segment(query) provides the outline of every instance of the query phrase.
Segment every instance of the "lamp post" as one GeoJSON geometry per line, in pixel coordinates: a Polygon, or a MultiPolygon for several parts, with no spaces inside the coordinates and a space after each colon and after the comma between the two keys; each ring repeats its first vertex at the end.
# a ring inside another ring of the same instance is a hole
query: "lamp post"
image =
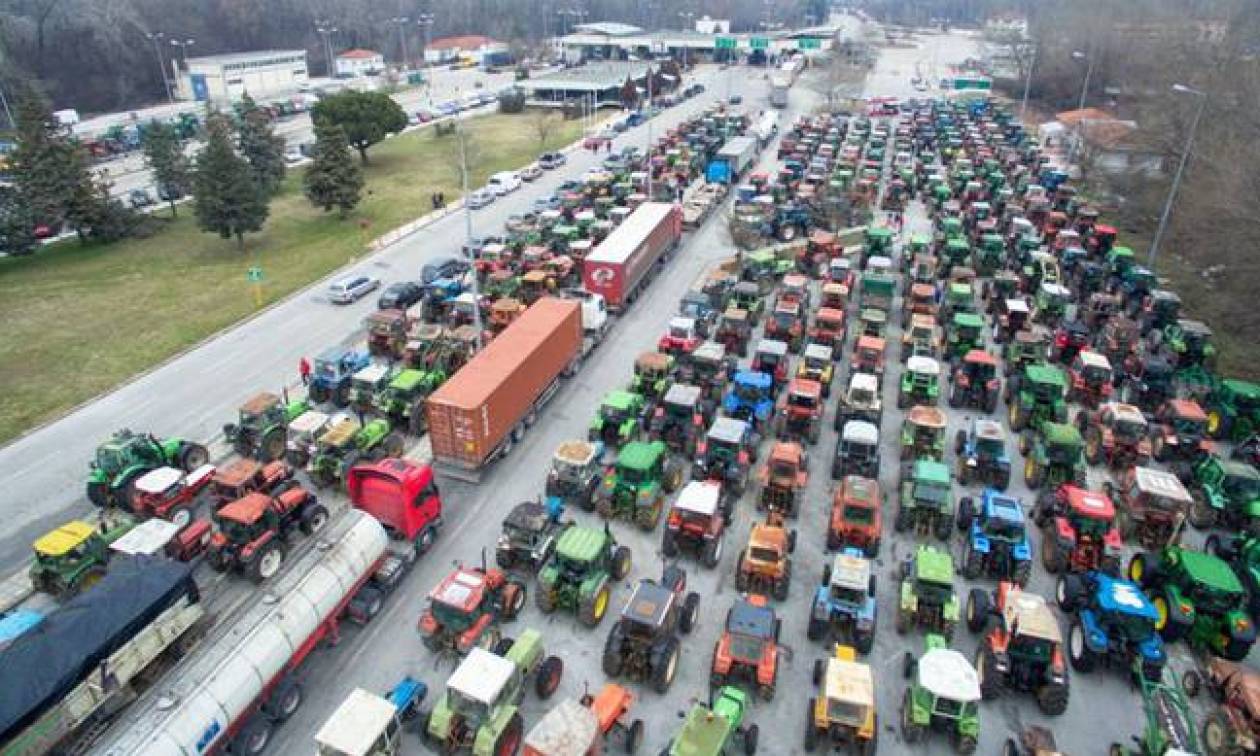
{"type": "Polygon", "coordinates": [[[145,33],[145,38],[152,43],[159,66],[163,84],[168,100],[174,102],[173,94],[167,73],[160,44],[166,35],[162,32],[145,33]]]}
{"type": "MultiPolygon", "coordinates": [[[[695,18],[695,13],[688,11],[679,11],[678,16],[684,21],[683,32],[690,31],[692,27],[691,23],[695,18]]],[[[688,46],[684,38],[682,51],[683,53],[683,69],[687,69],[688,59],[688,46]]]]}
{"type": "Polygon", "coordinates": [[[1172,91],[1182,94],[1188,94],[1199,98],[1199,104],[1184,146],[1175,175],[1161,213],[1160,220],[1148,254],[1147,267],[1153,270],[1159,247],[1169,219],[1171,211],[1193,144],[1196,132],[1208,100],[1207,93],[1182,84],[1173,84],[1172,91]]]}
{"type": "Polygon", "coordinates": [[[650,59],[647,69],[647,106],[645,110],[647,116],[646,121],[646,140],[645,153],[647,164],[646,192],[648,201],[652,201],[653,197],[652,190],[652,126],[654,115],[652,111],[653,85],[654,74],[650,59]]]}
{"type": "MultiPolygon", "coordinates": [[[[187,48],[195,44],[195,40],[191,39],[184,40],[170,39],[171,46],[178,48],[180,52],[180,59],[181,63],[180,68],[181,71],[186,71],[188,67],[187,64],[187,48]]],[[[181,88],[178,81],[173,86],[174,91],[180,91],[181,88]]]]}
{"type": "Polygon", "coordinates": [[[1087,61],[1087,66],[1078,103],[1078,110],[1084,108],[1086,101],[1090,82],[1095,63],[1095,59],[1091,56],[1079,51],[1073,51],[1070,56],[1076,60],[1083,60],[1087,61]]]}
{"type": "Polygon", "coordinates": [[[323,38],[327,61],[327,70],[329,78],[333,78],[336,74],[330,37],[339,30],[326,22],[317,22],[316,32],[323,38]]]}
{"type": "MultiPolygon", "coordinates": [[[[472,210],[469,200],[469,175],[468,154],[466,136],[463,126],[463,116],[462,111],[456,113],[456,119],[455,124],[459,150],[461,180],[464,208],[466,242],[471,242],[473,237],[472,210]]],[[[479,283],[475,274],[471,278],[471,291],[474,303],[473,313],[475,334],[475,347],[478,352],[482,346],[482,320],[480,308],[480,298],[479,283]]]]}
{"type": "Polygon", "coordinates": [[[406,42],[406,37],[404,28],[410,21],[409,17],[401,16],[390,18],[389,23],[396,25],[398,31],[400,46],[400,52],[402,68],[405,72],[409,65],[406,42]]]}
{"type": "Polygon", "coordinates": [[[423,29],[423,35],[424,45],[421,56],[421,67],[424,67],[427,63],[426,59],[427,49],[429,45],[430,35],[431,29],[434,23],[434,16],[430,13],[422,13],[417,17],[416,24],[423,29]]]}
{"type": "Polygon", "coordinates": [[[1021,121],[1024,117],[1029,97],[1032,73],[1037,61],[1038,48],[1034,45],[1032,49],[1032,56],[1027,69],[1020,109],[1020,115],[1021,121]]]}
{"type": "Polygon", "coordinates": [[[3,88],[0,88],[0,108],[2,108],[7,118],[9,124],[9,128],[16,129],[16,123],[7,98],[6,97],[3,88]]]}

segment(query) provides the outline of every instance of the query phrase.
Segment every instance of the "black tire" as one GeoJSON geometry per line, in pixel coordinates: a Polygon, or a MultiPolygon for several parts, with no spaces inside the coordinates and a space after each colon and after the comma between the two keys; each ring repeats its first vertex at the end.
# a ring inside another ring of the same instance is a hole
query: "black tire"
{"type": "Polygon", "coordinates": [[[631,550],[625,546],[618,546],[614,554],[612,566],[612,575],[615,580],[623,580],[630,572],[632,565],[632,557],[631,550]]]}
{"type": "Polygon", "coordinates": [[[956,523],[957,529],[961,532],[965,532],[970,526],[974,517],[974,501],[971,497],[967,496],[960,499],[956,518],[956,523]]]}
{"type": "Polygon", "coordinates": [[[969,630],[973,633],[980,633],[988,623],[991,610],[991,603],[987,592],[979,588],[972,588],[969,593],[966,609],[966,623],[969,630]]]}
{"type": "Polygon", "coordinates": [[[1085,591],[1085,587],[1080,576],[1068,573],[1060,576],[1056,584],[1056,601],[1061,609],[1068,613],[1075,612],[1085,591]]]}
{"type": "Polygon", "coordinates": [[[278,573],[282,567],[285,556],[285,549],[282,543],[273,540],[263,546],[261,550],[254,558],[249,567],[250,578],[255,584],[260,584],[278,573]]]}
{"type": "Polygon", "coordinates": [[[511,649],[515,642],[515,639],[509,636],[501,636],[494,644],[491,650],[496,656],[505,656],[511,649]]]}
{"type": "Polygon", "coordinates": [[[418,437],[423,435],[427,430],[427,413],[425,407],[425,400],[421,399],[413,403],[409,408],[408,423],[409,430],[412,435],[418,437]]]}
{"type": "Polygon", "coordinates": [[[680,628],[683,633],[690,633],[695,626],[698,619],[701,598],[699,594],[695,592],[690,592],[685,598],[680,619],[680,628]]]}
{"type": "Polygon", "coordinates": [[[747,728],[744,733],[744,752],[746,756],[753,756],[756,752],[759,739],[759,729],[758,725],[754,723],[747,728]]]}
{"type": "Polygon", "coordinates": [[[514,713],[494,745],[494,756],[515,756],[518,751],[522,739],[523,729],[523,723],[520,713],[514,713]]]}
{"type": "Polygon", "coordinates": [[[271,740],[273,728],[271,721],[263,716],[256,716],[250,720],[233,741],[232,752],[241,754],[245,756],[257,756],[265,751],[271,740]]]}
{"type": "Polygon", "coordinates": [[[1070,624],[1067,640],[1069,661],[1074,670],[1083,673],[1091,672],[1096,666],[1097,658],[1086,642],[1084,631],[1079,619],[1073,618],[1070,624]]]}
{"type": "Polygon", "coordinates": [[[662,649],[654,655],[654,663],[650,673],[652,687],[658,693],[663,694],[667,692],[675,679],[680,659],[680,645],[678,639],[673,636],[668,636],[662,640],[662,649]]]}
{"type": "Polygon", "coordinates": [[[989,646],[982,643],[976,654],[974,663],[977,673],[982,700],[994,700],[999,692],[1000,682],[996,676],[996,660],[994,652],[989,646]]]}
{"type": "Polygon", "coordinates": [[[525,605],[527,591],[526,584],[512,580],[505,585],[503,596],[503,606],[501,612],[504,619],[509,621],[516,618],[525,605]]]}
{"type": "Polygon", "coordinates": [[[1069,690],[1066,684],[1047,684],[1036,691],[1036,699],[1041,712],[1047,715],[1054,716],[1063,714],[1067,710],[1069,695],[1069,690]]]}
{"type": "Polygon", "coordinates": [[[641,745],[644,733],[644,725],[643,721],[639,719],[635,719],[626,730],[624,744],[626,754],[634,754],[641,745]]]}
{"type": "Polygon", "coordinates": [[[540,699],[545,700],[551,697],[560,684],[564,669],[563,661],[558,656],[548,656],[543,660],[535,674],[535,692],[540,699]]]}
{"type": "Polygon", "coordinates": [[[329,514],[327,509],[323,505],[317,504],[311,504],[306,507],[302,513],[299,527],[302,532],[308,536],[319,532],[326,526],[329,519],[329,514]]]}
{"type": "Polygon", "coordinates": [[[304,699],[302,688],[298,682],[291,680],[286,680],[278,688],[269,699],[265,708],[274,721],[283,722],[289,719],[300,707],[304,699]]]}
{"type": "Polygon", "coordinates": [[[256,450],[256,455],[260,461],[269,462],[282,458],[285,452],[287,444],[287,432],[285,428],[276,426],[270,429],[261,437],[256,450]]]}
{"type": "Polygon", "coordinates": [[[178,454],[178,460],[181,468],[186,472],[191,472],[201,466],[207,464],[209,460],[209,456],[207,448],[201,444],[185,442],[182,446],[178,454]]]}

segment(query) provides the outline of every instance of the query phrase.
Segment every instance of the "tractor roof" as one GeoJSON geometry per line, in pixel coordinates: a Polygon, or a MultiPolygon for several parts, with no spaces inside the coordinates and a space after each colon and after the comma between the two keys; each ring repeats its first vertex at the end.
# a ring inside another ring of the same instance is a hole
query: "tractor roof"
{"type": "Polygon", "coordinates": [[[846,475],[842,482],[840,492],[847,502],[863,504],[877,508],[882,506],[878,480],[857,475],[846,475]]]}
{"type": "Polygon", "coordinates": [[[626,410],[639,401],[639,395],[623,390],[613,390],[604,396],[602,403],[603,406],[609,407],[620,410],[626,410]]]}
{"type": "Polygon", "coordinates": [[[699,345],[692,353],[692,358],[715,362],[724,359],[726,355],[726,349],[724,344],[712,341],[706,341],[699,345]]]}
{"type": "Polygon", "coordinates": [[[940,375],[940,366],[937,360],[930,357],[919,355],[910,356],[907,362],[907,368],[910,372],[934,376],[940,375]]]}
{"type": "Polygon", "coordinates": [[[947,464],[929,459],[922,459],[915,462],[913,468],[913,479],[918,482],[942,485],[949,485],[951,481],[951,470],[947,464]]]}
{"type": "Polygon", "coordinates": [[[930,283],[913,283],[911,286],[911,295],[918,298],[934,298],[936,293],[936,287],[930,283]]]}
{"type": "Polygon", "coordinates": [[[1114,505],[1108,496],[1102,492],[1069,485],[1065,487],[1067,501],[1070,508],[1073,512],[1089,518],[1109,521],[1114,519],[1115,515],[1114,505]]]}
{"type": "Polygon", "coordinates": [[[878,392],[878,377],[870,373],[859,372],[853,374],[850,380],[850,390],[860,390],[872,392],[878,392]]]}
{"type": "Polygon", "coordinates": [[[251,416],[256,416],[264,413],[280,404],[280,398],[275,394],[268,392],[260,392],[249,399],[240,406],[240,414],[251,416]]]}
{"type": "Polygon", "coordinates": [[[1069,298],[1071,295],[1071,291],[1065,287],[1059,284],[1047,281],[1043,281],[1040,285],[1040,291],[1049,296],[1063,298],[1069,298]]]}
{"type": "Polygon", "coordinates": [[[784,314],[794,316],[799,316],[802,309],[801,302],[796,299],[783,299],[776,303],[774,310],[775,314],[784,314]]]}
{"type": "Polygon", "coordinates": [[[1225,561],[1211,554],[1181,547],[1178,553],[1186,574],[1191,580],[1223,593],[1242,594],[1244,589],[1233,570],[1225,561]]]}
{"type": "Polygon", "coordinates": [[[400,309],[392,308],[372,312],[365,320],[370,324],[384,324],[388,325],[405,319],[405,313],[400,309]]]}
{"type": "Polygon", "coordinates": [[[833,351],[832,347],[815,343],[811,343],[805,347],[803,357],[808,360],[815,360],[830,361],[833,356],[833,351]]]}
{"type": "Polygon", "coordinates": [[[1111,370],[1111,364],[1105,355],[1091,350],[1082,350],[1078,353],[1077,358],[1084,367],[1089,367],[1108,370],[1111,370]]]}
{"type": "Polygon", "coordinates": [[[953,315],[953,321],[954,325],[962,327],[982,328],[984,325],[984,319],[979,314],[971,312],[958,312],[953,315]]]}
{"type": "Polygon", "coordinates": [[[1055,616],[1044,597],[1020,589],[1011,583],[1007,588],[1002,612],[1006,627],[1021,636],[1027,636],[1046,640],[1059,645],[1062,641],[1061,629],[1055,616]]]}
{"type": "Polygon", "coordinates": [[[546,509],[539,501],[526,501],[518,504],[512,509],[504,520],[504,525],[526,531],[542,531],[546,525],[549,516],[546,509]]]}
{"type": "Polygon", "coordinates": [[[979,418],[974,421],[974,434],[977,438],[994,441],[1004,441],[1006,437],[1006,433],[1004,428],[1000,422],[985,418],[979,418]]]}
{"type": "Polygon", "coordinates": [[[33,549],[40,555],[50,557],[59,557],[68,553],[93,536],[95,528],[87,522],[75,520],[64,524],[40,537],[33,543],[33,549]]]}
{"type": "Polygon", "coordinates": [[[667,404],[691,407],[696,405],[700,398],[702,391],[699,387],[688,384],[674,383],[669,387],[664,397],[664,402],[667,404]]]}
{"type": "Polygon", "coordinates": [[[261,463],[249,457],[241,457],[217,468],[214,474],[213,482],[219,485],[234,488],[241,485],[255,476],[261,467],[261,463]]]}
{"type": "Polygon", "coordinates": [[[854,348],[859,350],[866,349],[871,349],[876,351],[883,352],[886,344],[885,339],[867,335],[863,335],[858,338],[854,348]]]}
{"type": "Polygon", "coordinates": [[[813,380],[801,378],[794,378],[789,382],[788,389],[789,396],[798,396],[810,398],[817,398],[821,396],[822,388],[820,383],[813,380]]]}
{"type": "Polygon", "coordinates": [[[726,625],[726,630],[731,633],[766,639],[774,638],[775,612],[762,601],[758,603],[747,599],[742,599],[735,602],[730,611],[726,625]]]}
{"type": "Polygon", "coordinates": [[[1192,399],[1172,399],[1168,401],[1168,407],[1175,417],[1190,420],[1201,422],[1206,421],[1206,414],[1198,403],[1192,399]]]}
{"type": "Polygon", "coordinates": [[[935,428],[944,428],[947,423],[947,418],[944,412],[939,408],[934,406],[920,405],[916,405],[911,409],[907,415],[907,421],[914,425],[935,428]]]}
{"type": "Polygon", "coordinates": [[[598,558],[602,550],[606,547],[609,537],[603,529],[575,526],[566,529],[557,541],[556,550],[559,555],[571,561],[578,562],[591,562],[598,558]]]}
{"type": "Polygon", "coordinates": [[[710,517],[717,511],[721,492],[721,485],[715,481],[692,481],[687,484],[679,494],[674,506],[676,509],[703,516],[710,517]]]}
{"type": "Polygon", "coordinates": [[[1022,298],[1005,299],[1005,306],[1008,312],[1016,312],[1029,313],[1029,308],[1027,302],[1022,298]]]}
{"type": "Polygon", "coordinates": [[[747,370],[741,370],[734,376],[734,382],[738,385],[749,386],[760,389],[768,390],[771,386],[773,382],[773,377],[768,374],[757,371],[747,370]]]}
{"type": "Polygon", "coordinates": [[[1067,423],[1046,422],[1041,425],[1041,433],[1047,443],[1056,446],[1079,446],[1083,443],[1079,429],[1075,426],[1067,423]]]}
{"type": "Polygon", "coordinates": [[[319,443],[336,447],[342,447],[349,443],[360,429],[359,423],[354,419],[349,417],[343,417],[317,439],[319,443]]]}
{"type": "Polygon", "coordinates": [[[758,343],[755,350],[757,354],[768,354],[782,357],[786,355],[788,350],[788,344],[782,341],[771,339],[761,339],[758,343]]]}
{"type": "Polygon", "coordinates": [[[300,435],[313,433],[326,425],[329,420],[329,415],[317,410],[308,410],[300,415],[289,423],[289,428],[290,432],[300,435]]]}
{"type": "Polygon", "coordinates": [[[463,613],[469,613],[481,605],[485,593],[486,583],[485,575],[478,571],[459,567],[442,580],[428,595],[429,600],[452,608],[463,613]]]}
{"type": "Polygon", "coordinates": [[[985,517],[992,519],[997,519],[1016,524],[1022,524],[1025,520],[1021,504],[1018,498],[1002,494],[992,489],[986,489],[983,499],[985,508],[985,517]]]}
{"type": "Polygon", "coordinates": [[[473,647],[448,680],[447,686],[467,698],[490,707],[496,702],[516,671],[516,665],[509,660],[478,647],[473,647]]]}
{"type": "Polygon", "coordinates": [[[667,447],[661,442],[631,442],[624,445],[620,450],[617,456],[617,466],[624,468],[636,470],[649,470],[666,452],[667,447]]]}
{"type": "Polygon", "coordinates": [[[1157,289],[1150,292],[1151,299],[1157,302],[1171,302],[1180,303],[1181,299],[1177,293],[1173,291],[1164,289],[1157,289]]]}
{"type": "Polygon", "coordinates": [[[972,349],[964,356],[964,362],[970,364],[981,364],[994,366],[998,365],[995,357],[984,350],[978,349],[972,349]]]}
{"type": "Polygon", "coordinates": [[[1116,402],[1110,404],[1110,409],[1116,421],[1127,423],[1142,424],[1144,427],[1147,423],[1144,413],[1137,407],[1130,404],[1116,402]]]}
{"type": "Polygon", "coordinates": [[[596,455],[598,450],[595,444],[579,440],[564,441],[559,445],[554,453],[555,458],[569,464],[580,466],[588,464],[596,455]]]}
{"type": "Polygon", "coordinates": [[[388,373],[390,369],[389,366],[381,364],[371,364],[354,373],[353,380],[360,381],[374,384],[382,380],[388,373]]]}
{"type": "Polygon", "coordinates": [[[918,546],[915,555],[915,574],[918,579],[951,587],[954,579],[954,567],[952,558],[947,551],[928,546],[918,546]]]}
{"type": "Polygon", "coordinates": [[[1035,383],[1043,383],[1054,384],[1060,386],[1066,386],[1066,380],[1062,370],[1055,366],[1039,362],[1026,364],[1025,371],[1025,378],[1029,381],[1035,383]]]}
{"type": "Polygon", "coordinates": [[[148,494],[162,494],[182,480],[183,472],[179,469],[163,466],[150,471],[136,480],[135,485],[137,491],[148,494]]]}
{"type": "Polygon", "coordinates": [[[803,450],[799,443],[791,442],[784,442],[780,441],[774,443],[771,449],[769,457],[769,461],[781,461],[799,465],[803,457],[803,450]]]}
{"type": "Polygon", "coordinates": [[[1260,400],[1260,384],[1235,378],[1226,378],[1221,382],[1223,386],[1233,393],[1244,399],[1253,401],[1260,400]]]}
{"type": "Polygon", "coordinates": [[[968,249],[970,245],[965,239],[957,237],[952,237],[946,243],[946,247],[955,250],[968,249]]]}
{"type": "Polygon", "coordinates": [[[543,754],[550,756],[583,756],[600,733],[600,721],[594,710],[570,698],[553,707],[529,732],[524,741],[524,752],[543,754]]]}
{"type": "Polygon", "coordinates": [[[918,683],[935,697],[958,702],[970,702],[979,701],[981,696],[977,672],[970,662],[959,652],[949,648],[935,648],[926,652],[917,662],[918,683]]]}
{"type": "Polygon", "coordinates": [[[639,354],[635,361],[635,368],[638,369],[661,371],[668,370],[672,365],[673,359],[668,355],[660,352],[652,351],[646,351],[639,354]]]}
{"type": "Polygon", "coordinates": [[[380,734],[386,732],[398,714],[397,708],[392,701],[360,688],[352,691],[314,736],[320,753],[335,753],[350,756],[363,756],[374,753],[380,734]]]}
{"type": "Polygon", "coordinates": [[[1201,321],[1183,318],[1178,320],[1178,324],[1183,333],[1198,336],[1206,336],[1210,337],[1213,333],[1211,328],[1201,321]]]}
{"type": "Polygon", "coordinates": [[[1179,479],[1172,473],[1148,467],[1135,467],[1134,472],[1135,482],[1139,492],[1171,500],[1178,503],[1189,504],[1194,500],[1179,479]]]}
{"type": "Polygon", "coordinates": [[[1098,604],[1104,611],[1129,615],[1143,618],[1153,622],[1157,620],[1159,615],[1152,603],[1137,585],[1125,579],[1111,577],[1100,571],[1094,575],[1097,582],[1096,593],[1098,604]]]}
{"type": "Polygon", "coordinates": [[[823,695],[830,701],[839,701],[863,707],[874,707],[874,686],[871,668],[866,664],[834,657],[828,659],[823,695]]]}
{"type": "Polygon", "coordinates": [[[1250,480],[1260,480],[1260,472],[1252,465],[1246,462],[1230,459],[1221,459],[1222,470],[1227,478],[1242,478],[1250,480]]]}
{"type": "Polygon", "coordinates": [[[267,495],[257,492],[252,492],[243,497],[231,502],[217,510],[216,515],[219,519],[245,524],[250,524],[258,521],[271,505],[271,499],[267,495]]]}
{"type": "Polygon", "coordinates": [[[623,617],[647,626],[656,627],[662,626],[676,598],[673,591],[649,580],[641,580],[636,586],[632,594],[623,607],[621,613],[623,617]]]}
{"type": "Polygon", "coordinates": [[[832,564],[830,586],[864,591],[868,590],[872,566],[871,561],[855,554],[842,552],[836,554],[832,564]]]}
{"type": "Polygon", "coordinates": [[[695,325],[695,319],[688,317],[674,317],[669,322],[668,328],[672,331],[674,330],[689,331],[694,331],[695,325]]]}
{"type": "Polygon", "coordinates": [[[425,382],[427,376],[425,372],[414,369],[406,369],[399,373],[389,384],[389,388],[401,391],[413,391],[425,382]]]}
{"type": "Polygon", "coordinates": [[[850,420],[845,423],[842,430],[843,441],[870,446],[878,445],[879,438],[879,429],[873,424],[863,420],[850,420]]]}
{"type": "Polygon", "coordinates": [[[713,422],[707,433],[708,437],[723,443],[734,444],[741,444],[747,436],[748,423],[742,420],[726,417],[718,417],[713,422]]]}
{"type": "Polygon", "coordinates": [[[672,756],[717,756],[722,754],[730,735],[732,724],[726,717],[715,713],[703,704],[697,703],[689,711],[671,750],[667,751],[672,756]]]}

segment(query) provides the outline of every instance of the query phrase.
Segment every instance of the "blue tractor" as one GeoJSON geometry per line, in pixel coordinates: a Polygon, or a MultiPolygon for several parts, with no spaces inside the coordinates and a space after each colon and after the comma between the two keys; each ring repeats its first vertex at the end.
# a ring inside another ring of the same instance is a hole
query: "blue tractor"
{"type": "Polygon", "coordinates": [[[1056,598],[1061,608],[1071,615],[1068,637],[1069,661],[1076,672],[1089,673],[1100,663],[1124,670],[1137,670],[1147,681],[1159,681],[1168,658],[1156,626],[1160,614],[1140,588],[1131,581],[1113,577],[1097,570],[1083,573],[1061,575],[1056,588],[1056,598]]]}
{"type": "Polygon", "coordinates": [[[774,401],[772,391],[773,377],[765,373],[742,370],[735,374],[731,387],[723,398],[722,407],[725,415],[748,422],[757,430],[762,430],[774,414],[774,401]]]}
{"type": "Polygon", "coordinates": [[[865,557],[861,549],[847,548],[833,558],[833,563],[824,567],[822,583],[816,588],[807,629],[808,639],[817,640],[847,638],[859,653],[870,653],[876,630],[876,577],[873,571],[873,562],[865,557]]]}
{"type": "Polygon", "coordinates": [[[1026,520],[1019,500],[987,487],[981,496],[978,508],[973,497],[963,497],[960,502],[956,518],[958,529],[965,534],[961,571],[965,578],[974,579],[982,575],[1016,583],[1022,587],[1026,586],[1031,573],[1032,559],[1031,550],[1026,531],[1026,520]]]}
{"type": "Polygon", "coordinates": [[[367,351],[360,351],[345,347],[333,347],[318,355],[315,360],[307,396],[314,402],[331,402],[338,407],[344,407],[348,405],[350,386],[353,375],[370,364],[371,358],[367,351]]]}
{"type": "Polygon", "coordinates": [[[955,438],[955,455],[958,461],[957,480],[964,485],[977,482],[1005,491],[1009,487],[1011,472],[1011,461],[1006,449],[1007,434],[1001,423],[988,418],[978,417],[971,421],[969,429],[959,429],[955,438]]]}

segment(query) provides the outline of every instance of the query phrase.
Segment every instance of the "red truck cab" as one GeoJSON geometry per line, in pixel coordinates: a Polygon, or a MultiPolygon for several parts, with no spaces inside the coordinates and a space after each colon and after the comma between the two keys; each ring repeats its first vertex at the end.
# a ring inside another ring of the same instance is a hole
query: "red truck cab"
{"type": "Polygon", "coordinates": [[[442,523],[442,501],[431,466],[403,459],[387,458],[371,464],[356,465],[348,472],[347,485],[352,504],[376,518],[393,538],[414,542],[418,554],[424,553],[432,544],[442,523]]]}

